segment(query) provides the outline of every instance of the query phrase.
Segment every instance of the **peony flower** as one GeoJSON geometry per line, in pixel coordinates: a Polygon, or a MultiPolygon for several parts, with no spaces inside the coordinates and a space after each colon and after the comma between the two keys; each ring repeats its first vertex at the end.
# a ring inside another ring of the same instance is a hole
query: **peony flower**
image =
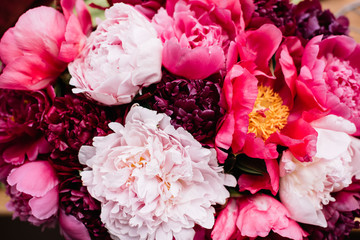
{"type": "Polygon", "coordinates": [[[157,37],[156,31],[152,26],[149,20],[131,6],[122,3],[118,3],[105,11],[106,20],[100,23],[97,29],[90,35],[82,52],[69,67],[69,71],[72,76],[70,84],[76,87],[73,91],[75,93],[85,93],[91,98],[106,105],[118,105],[131,102],[134,97],[142,88],[150,85],[159,82],[161,78],[161,57],[162,47],[161,42],[157,37]]]}
{"type": "Polygon", "coordinates": [[[235,154],[243,153],[252,158],[269,159],[274,159],[278,158],[277,145],[286,146],[300,161],[310,161],[315,152],[316,132],[294,107],[294,101],[296,93],[295,82],[297,75],[295,64],[291,54],[295,54],[299,48],[289,49],[288,44],[292,42],[296,43],[295,39],[287,40],[278,48],[282,39],[280,30],[271,24],[266,24],[253,31],[248,31],[238,36],[237,45],[241,61],[233,66],[226,75],[222,92],[224,100],[221,104],[227,111],[222,121],[215,140],[219,159],[222,164],[226,159],[229,148],[235,154]],[[276,69],[276,79],[271,76],[269,62],[274,53],[280,64],[276,69]]]}
{"type": "Polygon", "coordinates": [[[337,18],[328,10],[323,11],[319,0],[305,0],[294,6],[293,15],[296,20],[296,35],[305,41],[310,39],[318,35],[322,35],[325,37],[336,35],[347,35],[349,32],[349,21],[346,16],[341,16],[337,18]]]}
{"type": "Polygon", "coordinates": [[[86,232],[85,236],[91,236],[91,239],[111,240],[110,236],[100,219],[100,203],[90,196],[85,186],[82,185],[82,182],[79,176],[67,175],[65,179],[59,184],[59,200],[61,209],[59,219],[60,225],[65,233],[65,235],[70,235],[70,239],[74,238],[73,235],[78,233],[77,228],[73,229],[71,224],[67,223],[75,222],[79,229],[85,228],[86,232]],[[60,223],[64,220],[64,224],[60,223]]]}
{"type": "Polygon", "coordinates": [[[348,121],[333,115],[329,115],[325,117],[317,120],[312,123],[318,133],[317,146],[317,151],[311,162],[301,162],[294,158],[288,150],[284,151],[280,164],[280,198],[285,207],[288,209],[293,219],[299,222],[325,227],[327,224],[322,208],[326,205],[335,200],[331,193],[339,191],[351,184],[352,178],[359,170],[352,167],[352,163],[353,159],[359,159],[360,155],[356,154],[351,148],[352,140],[349,134],[355,132],[355,125],[348,121]]]}
{"type": "Polygon", "coordinates": [[[182,128],[175,129],[170,123],[170,117],[138,106],[133,106],[126,118],[124,126],[118,123],[110,123],[110,128],[115,132],[104,137],[95,137],[93,146],[84,146],[80,149],[79,156],[80,162],[89,166],[81,174],[83,182],[92,196],[101,202],[101,218],[113,239],[193,239],[195,232],[193,228],[197,224],[205,228],[211,228],[214,223],[214,204],[224,204],[229,194],[223,184],[236,185],[233,176],[223,175],[222,168],[217,165],[215,151],[211,149],[204,148],[187,132],[182,128]]]}
{"type": "Polygon", "coordinates": [[[360,223],[356,218],[360,218],[360,207],[359,180],[354,179],[353,183],[348,187],[339,192],[333,193],[332,195],[336,200],[324,206],[323,211],[325,217],[328,223],[326,228],[322,228],[317,226],[311,225],[304,225],[305,230],[310,233],[309,240],[324,239],[344,239],[350,236],[350,232],[354,229],[359,229],[360,223]]]}
{"type": "Polygon", "coordinates": [[[20,221],[28,221],[37,226],[44,225],[51,225],[55,219],[58,209],[58,180],[55,172],[49,162],[45,161],[36,161],[32,162],[28,162],[17,168],[12,169],[7,179],[8,186],[7,191],[11,198],[7,205],[8,210],[13,211],[13,218],[19,217],[20,221]]]}
{"type": "Polygon", "coordinates": [[[298,96],[302,105],[306,105],[324,111],[328,111],[332,114],[337,115],[349,120],[355,124],[357,128],[355,135],[360,135],[360,97],[359,93],[360,81],[360,66],[358,62],[360,55],[360,46],[352,38],[345,36],[339,36],[333,37],[323,40],[319,36],[312,39],[306,46],[303,54],[301,71],[296,85],[298,96]]]}
{"type": "Polygon", "coordinates": [[[49,153],[50,147],[46,141],[40,129],[43,122],[43,115],[49,110],[54,93],[53,89],[51,87],[44,91],[30,92],[24,91],[0,89],[0,142],[1,144],[0,153],[4,162],[15,165],[22,164],[27,159],[31,161],[36,160],[39,154],[49,153]]]}
{"type": "Polygon", "coordinates": [[[162,80],[159,84],[156,85],[156,89],[153,94],[154,98],[150,105],[151,105],[154,110],[164,113],[171,117],[171,123],[175,128],[182,127],[194,136],[195,139],[205,145],[213,146],[215,137],[216,129],[219,119],[224,115],[224,109],[219,105],[220,99],[220,85],[222,82],[222,77],[219,75],[213,75],[203,80],[192,80],[179,77],[172,74],[165,70],[164,69],[162,80]]]}
{"type": "Polygon", "coordinates": [[[201,1],[193,1],[182,0],[178,1],[167,1],[166,9],[160,8],[157,14],[153,17],[152,22],[158,33],[164,45],[162,56],[163,58],[162,62],[165,68],[175,75],[181,76],[190,79],[203,79],[221,70],[225,70],[226,58],[230,44],[234,39],[236,35],[236,30],[235,25],[232,19],[230,10],[218,7],[213,3],[206,4],[201,1]]]}
{"type": "Polygon", "coordinates": [[[47,140],[53,148],[51,152],[50,158],[57,171],[62,172],[69,172],[81,170],[83,167],[79,162],[77,155],[79,150],[82,145],[90,145],[94,136],[102,136],[112,132],[108,126],[108,122],[117,120],[116,119],[115,109],[109,109],[105,107],[97,105],[92,101],[80,94],[78,95],[71,94],[55,98],[53,105],[46,115],[43,130],[47,140]]]}
{"type": "Polygon", "coordinates": [[[64,15],[52,8],[43,6],[29,10],[21,16],[15,26],[7,31],[2,38],[0,42],[0,51],[1,61],[6,65],[0,77],[0,88],[14,89],[19,90],[39,90],[47,87],[65,70],[68,63],[73,60],[82,47],[86,37],[85,35],[91,30],[91,19],[84,2],[81,0],[61,0],[64,15]],[[72,13],[75,4],[78,16],[72,13]]]}
{"type": "Polygon", "coordinates": [[[247,238],[266,237],[273,231],[283,237],[298,240],[302,239],[307,235],[296,222],[290,218],[290,216],[286,208],[278,201],[273,197],[263,194],[257,194],[250,196],[246,196],[236,199],[234,198],[230,199],[226,207],[219,213],[213,230],[211,235],[214,240],[247,239],[247,238]]]}
{"type": "Polygon", "coordinates": [[[296,28],[296,20],[293,13],[293,9],[294,5],[288,0],[272,0],[268,1],[264,0],[254,0],[255,7],[255,11],[252,17],[252,21],[251,25],[261,25],[265,23],[272,23],[279,28],[282,32],[284,36],[289,36],[294,35],[296,28]]]}

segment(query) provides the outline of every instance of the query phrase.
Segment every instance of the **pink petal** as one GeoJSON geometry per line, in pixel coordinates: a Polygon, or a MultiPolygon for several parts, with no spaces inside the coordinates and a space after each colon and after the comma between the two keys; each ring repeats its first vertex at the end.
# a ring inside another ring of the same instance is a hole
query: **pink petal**
{"type": "Polygon", "coordinates": [[[173,38],[165,42],[163,50],[163,64],[168,70],[174,74],[185,77],[191,79],[203,79],[225,67],[225,56],[223,51],[221,47],[215,46],[209,48],[201,47],[197,47],[192,49],[185,47],[181,47],[175,38],[173,38]]]}
{"type": "Polygon", "coordinates": [[[308,235],[300,226],[296,221],[289,219],[289,222],[287,227],[285,228],[277,228],[273,229],[273,231],[284,237],[291,239],[298,240],[302,240],[308,235]]]}
{"type": "Polygon", "coordinates": [[[261,68],[268,68],[269,61],[273,55],[274,55],[280,44],[282,39],[282,33],[278,28],[271,24],[263,24],[259,29],[252,31],[247,31],[245,38],[241,40],[244,45],[240,45],[240,59],[245,60],[250,60],[255,62],[255,64],[261,68]]]}
{"type": "Polygon", "coordinates": [[[300,161],[311,161],[311,157],[315,155],[316,151],[317,132],[315,130],[309,123],[300,118],[300,119],[288,123],[285,128],[281,130],[281,133],[277,132],[273,133],[266,141],[274,143],[284,146],[288,147],[292,154],[300,161]]]}
{"type": "Polygon", "coordinates": [[[14,28],[12,28],[5,32],[5,33],[1,39],[0,44],[0,52],[1,60],[4,64],[8,64],[10,62],[15,58],[19,57],[23,55],[23,53],[14,43],[16,42],[14,34],[14,28]]]}
{"type": "Polygon", "coordinates": [[[14,28],[14,37],[16,40],[13,44],[15,45],[24,52],[30,52],[45,58],[44,61],[49,61],[48,57],[53,58],[57,56],[58,52],[58,47],[64,39],[64,35],[66,24],[64,16],[53,8],[41,6],[43,7],[34,8],[28,11],[20,17],[14,28]]]}
{"type": "MultiPolygon", "coordinates": [[[[51,69],[51,66],[47,65],[42,61],[40,56],[34,55],[29,55],[18,58],[14,61],[10,62],[5,68],[0,76],[0,88],[4,88],[18,90],[38,90],[45,87],[52,81],[55,79],[54,73],[51,69]],[[38,80],[41,79],[41,81],[38,80]]],[[[63,66],[61,71],[65,69],[66,66],[63,66]]]]}
{"type": "Polygon", "coordinates": [[[273,197],[263,194],[258,194],[248,198],[240,198],[239,205],[240,213],[236,224],[240,231],[242,236],[254,237],[266,237],[270,232],[272,230],[282,236],[298,240],[302,239],[307,235],[296,222],[288,217],[288,212],[282,204],[273,197]]]}
{"type": "Polygon", "coordinates": [[[228,203],[225,208],[221,211],[217,217],[213,230],[211,234],[212,239],[217,240],[226,240],[230,239],[237,230],[236,225],[237,218],[239,213],[239,210],[236,199],[230,199],[228,203]]]}
{"type": "Polygon", "coordinates": [[[68,22],[65,34],[65,40],[61,45],[59,55],[59,59],[66,62],[70,62],[74,60],[83,47],[86,41],[86,37],[82,31],[80,24],[76,16],[72,14],[68,20],[68,22]]]}
{"type": "Polygon", "coordinates": [[[74,14],[73,12],[75,7],[75,9],[77,14],[76,14],[80,24],[83,33],[86,35],[90,34],[92,27],[91,16],[83,0],[61,0],[61,5],[66,19],[68,20],[74,14]]]}
{"type": "Polygon", "coordinates": [[[87,229],[84,224],[71,215],[67,215],[64,210],[61,209],[59,215],[59,222],[62,234],[63,234],[66,240],[91,240],[89,233],[87,229]]]}
{"type": "Polygon", "coordinates": [[[42,197],[44,195],[58,184],[58,180],[55,172],[49,162],[43,161],[36,161],[34,162],[29,162],[19,167],[12,170],[9,175],[7,179],[8,184],[12,186],[16,185],[16,189],[21,192],[37,197],[42,197]]]}
{"type": "Polygon", "coordinates": [[[266,142],[266,144],[261,138],[257,137],[256,137],[254,133],[250,133],[246,135],[245,141],[242,152],[249,156],[250,157],[254,158],[267,159],[273,159],[278,157],[278,153],[276,149],[276,144],[266,142]]]}
{"type": "MultiPolygon", "coordinates": [[[[353,38],[346,36],[335,36],[337,37],[329,38],[325,39],[321,41],[321,46],[319,50],[319,55],[317,56],[324,56],[329,53],[331,53],[337,58],[346,60],[349,58],[356,48],[358,44],[357,43],[353,38]]],[[[356,62],[358,61],[357,59],[356,62]]]]}
{"type": "Polygon", "coordinates": [[[41,197],[35,197],[29,200],[29,205],[31,209],[32,214],[37,218],[41,220],[47,219],[58,212],[58,202],[59,198],[58,196],[59,192],[57,187],[54,187],[43,196],[41,197]]]}

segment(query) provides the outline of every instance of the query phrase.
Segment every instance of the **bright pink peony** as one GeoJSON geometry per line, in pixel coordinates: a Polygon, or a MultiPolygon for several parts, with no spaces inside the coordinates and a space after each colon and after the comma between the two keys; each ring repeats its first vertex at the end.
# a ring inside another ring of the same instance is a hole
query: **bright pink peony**
{"type": "Polygon", "coordinates": [[[289,211],[293,219],[299,222],[325,227],[327,224],[322,208],[330,202],[335,201],[331,193],[339,191],[351,184],[353,176],[359,174],[359,163],[360,157],[359,150],[354,150],[359,147],[359,140],[349,135],[355,132],[355,125],[347,120],[333,115],[329,115],[311,123],[318,133],[317,146],[317,151],[312,162],[303,163],[299,161],[288,151],[284,151],[280,164],[280,198],[284,205],[289,211]]]}
{"type": "Polygon", "coordinates": [[[276,149],[277,145],[287,146],[301,161],[310,161],[315,152],[316,132],[297,112],[294,107],[295,89],[295,81],[297,76],[295,63],[291,54],[298,50],[292,49],[285,43],[278,48],[282,39],[280,30],[268,23],[256,30],[247,32],[238,36],[237,45],[241,61],[233,66],[225,78],[223,89],[224,102],[223,103],[227,113],[223,119],[216,138],[216,143],[219,161],[223,163],[228,155],[222,150],[231,148],[234,154],[243,153],[253,158],[270,159],[276,159],[278,155],[276,149]],[[274,53],[280,61],[280,67],[276,69],[278,78],[271,76],[269,62],[274,53]]]}
{"type": "Polygon", "coordinates": [[[28,221],[37,226],[44,224],[51,224],[58,212],[58,184],[59,182],[55,172],[49,162],[45,161],[35,161],[26,163],[18,168],[14,168],[10,173],[7,179],[8,189],[8,193],[12,199],[8,202],[7,207],[10,211],[13,211],[13,218],[19,217],[23,221],[28,221]]]}
{"type": "Polygon", "coordinates": [[[127,116],[124,126],[118,123],[110,123],[110,127],[115,132],[104,137],[95,137],[93,146],[84,146],[80,149],[79,156],[80,162],[88,166],[81,174],[83,182],[92,196],[102,203],[101,218],[113,239],[192,239],[195,233],[194,228],[195,224],[210,229],[214,223],[214,215],[215,211],[212,205],[219,204],[224,204],[229,196],[224,184],[235,185],[235,177],[223,174],[223,169],[217,165],[215,150],[204,148],[187,132],[182,128],[175,129],[170,123],[170,117],[164,114],[158,114],[154,111],[138,106],[133,106],[127,116]]]}
{"type": "Polygon", "coordinates": [[[225,69],[226,58],[231,41],[233,41],[236,35],[235,25],[231,17],[231,11],[221,8],[212,3],[207,3],[203,1],[183,0],[179,1],[168,1],[165,9],[161,8],[153,18],[152,21],[160,37],[164,44],[162,64],[173,74],[192,79],[203,79],[220,70],[225,69]]]}
{"type": "Polygon", "coordinates": [[[91,20],[83,0],[61,0],[65,16],[51,7],[40,7],[29,10],[21,16],[15,26],[6,32],[0,42],[0,52],[1,60],[5,65],[3,72],[0,76],[0,88],[14,89],[19,90],[38,90],[46,87],[54,81],[58,75],[65,70],[68,63],[74,59],[83,45],[86,38],[85,34],[91,30],[91,20]],[[76,4],[77,17],[72,11],[76,4]]]}
{"type": "Polygon", "coordinates": [[[252,196],[235,199],[234,198],[230,199],[226,207],[218,215],[212,234],[212,238],[215,240],[248,239],[248,238],[265,237],[272,231],[284,237],[297,240],[303,239],[306,235],[306,234],[296,222],[290,218],[289,213],[283,205],[273,197],[263,194],[257,194],[252,196]]]}
{"type": "Polygon", "coordinates": [[[360,66],[359,62],[360,54],[360,45],[352,38],[345,36],[330,37],[321,41],[322,35],[314,38],[306,45],[302,60],[302,66],[300,75],[296,85],[298,95],[301,100],[303,105],[307,105],[325,111],[329,110],[331,114],[337,115],[349,120],[355,124],[357,128],[355,135],[360,135],[360,97],[359,93],[360,81],[360,66]]]}
{"type": "Polygon", "coordinates": [[[162,45],[154,29],[148,19],[131,6],[122,3],[118,3],[105,11],[106,20],[100,23],[97,29],[90,36],[87,41],[86,45],[81,53],[74,62],[69,65],[69,70],[72,77],[69,83],[77,88],[72,91],[75,93],[85,92],[93,99],[106,105],[118,105],[131,102],[140,89],[160,81],[161,77],[161,61],[162,45]]]}

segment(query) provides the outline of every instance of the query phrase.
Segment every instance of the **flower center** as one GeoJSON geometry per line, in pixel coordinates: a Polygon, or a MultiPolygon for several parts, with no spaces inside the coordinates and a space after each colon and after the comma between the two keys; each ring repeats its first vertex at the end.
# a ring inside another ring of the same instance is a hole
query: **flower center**
{"type": "Polygon", "coordinates": [[[255,133],[257,137],[261,138],[265,141],[271,134],[285,127],[289,113],[289,109],[285,104],[284,106],[282,100],[278,93],[273,92],[273,90],[269,87],[260,85],[258,88],[258,94],[252,111],[249,115],[249,122],[248,133],[255,133]]]}
{"type": "Polygon", "coordinates": [[[134,170],[137,169],[144,168],[147,164],[150,158],[148,150],[135,152],[136,153],[126,152],[126,150],[122,153],[124,153],[124,155],[119,157],[118,158],[115,163],[118,169],[120,169],[127,168],[130,172],[129,176],[126,182],[127,187],[133,184],[135,178],[133,175],[134,170]]]}

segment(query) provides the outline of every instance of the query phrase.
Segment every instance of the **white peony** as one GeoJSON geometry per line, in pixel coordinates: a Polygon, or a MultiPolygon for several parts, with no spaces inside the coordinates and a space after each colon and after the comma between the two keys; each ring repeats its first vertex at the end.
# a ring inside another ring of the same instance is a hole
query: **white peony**
{"type": "Polygon", "coordinates": [[[163,240],[182,239],[192,239],[195,233],[193,228],[196,224],[209,229],[214,225],[214,204],[224,204],[229,194],[223,184],[237,185],[234,177],[222,173],[223,169],[218,166],[214,149],[203,148],[192,136],[182,128],[175,129],[170,123],[170,118],[166,115],[157,113],[139,106],[134,106],[127,115],[125,125],[111,122],[110,126],[114,133],[103,137],[95,137],[93,146],[84,146],[80,149],[79,158],[81,163],[88,166],[81,174],[83,182],[92,196],[102,203],[101,218],[113,239],[159,239],[163,240]]]}
{"type": "Polygon", "coordinates": [[[105,11],[106,18],[90,36],[87,40],[86,45],[74,62],[70,63],[69,70],[71,77],[70,84],[76,87],[73,91],[75,93],[85,93],[90,97],[101,103],[108,105],[118,105],[131,102],[134,97],[142,87],[161,81],[162,47],[161,40],[157,38],[157,34],[150,21],[133,7],[122,3],[117,3],[105,11]]]}
{"type": "Polygon", "coordinates": [[[360,169],[354,168],[360,159],[358,154],[354,150],[354,143],[358,144],[358,140],[350,136],[349,133],[354,133],[356,129],[354,124],[340,117],[330,115],[315,121],[312,124],[318,134],[317,145],[317,152],[312,162],[299,162],[288,150],[283,153],[280,164],[280,198],[285,207],[288,209],[293,219],[299,222],[326,227],[327,223],[322,210],[323,205],[327,205],[331,201],[336,201],[331,195],[332,192],[339,191],[350,185],[352,181],[352,177],[359,173],[360,169]]]}

